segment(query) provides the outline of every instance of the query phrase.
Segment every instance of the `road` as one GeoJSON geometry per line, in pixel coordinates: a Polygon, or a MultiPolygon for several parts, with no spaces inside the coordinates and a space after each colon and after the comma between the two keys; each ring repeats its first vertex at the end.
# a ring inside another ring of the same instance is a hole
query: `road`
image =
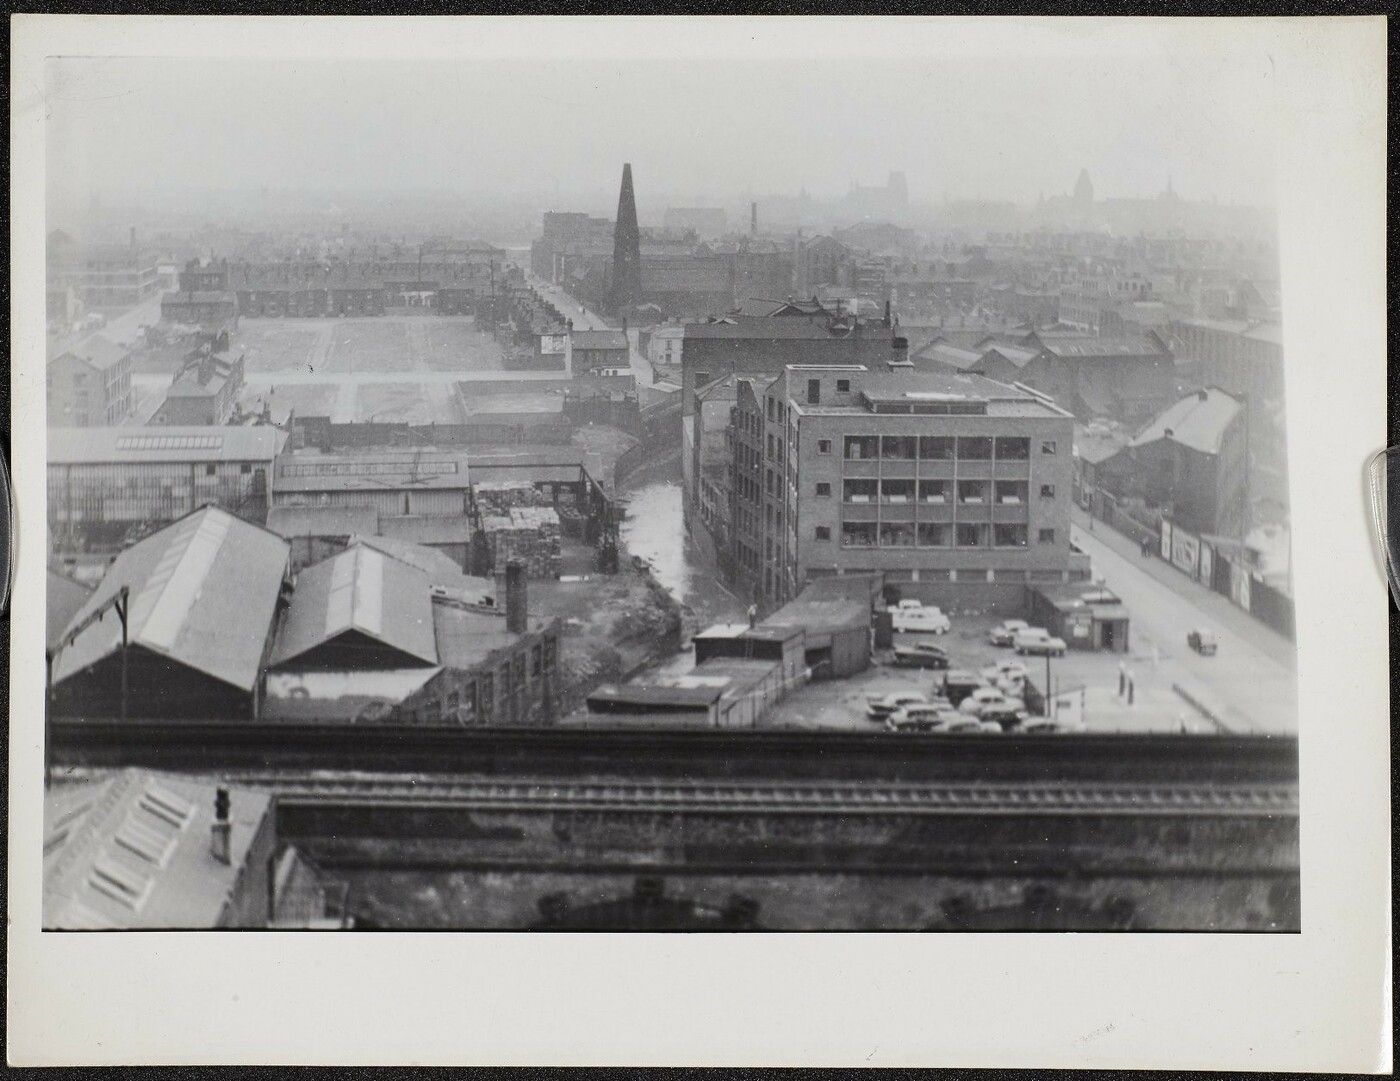
{"type": "MultiPolygon", "coordinates": [[[[541,278],[529,271],[524,271],[528,283],[557,307],[566,319],[572,319],[576,330],[610,329],[610,325],[601,315],[590,311],[575,298],[560,287],[541,278]]],[[[631,328],[628,332],[630,365],[639,385],[650,386],[655,378],[650,363],[638,348],[639,332],[631,328]]],[[[572,356],[569,360],[569,371],[572,372],[572,356]]]]}
{"type": "Polygon", "coordinates": [[[1100,524],[1094,533],[1076,524],[1072,531],[1073,543],[1090,556],[1095,571],[1123,601],[1130,612],[1130,633],[1134,654],[1156,646],[1163,674],[1214,699],[1211,706],[1225,706],[1222,719],[1231,727],[1244,731],[1296,733],[1298,727],[1293,645],[1233,606],[1228,599],[1209,591],[1153,556],[1142,557],[1135,543],[1100,524]],[[1200,656],[1186,645],[1187,633],[1198,626],[1215,631],[1219,646],[1216,656],[1200,656]]]}

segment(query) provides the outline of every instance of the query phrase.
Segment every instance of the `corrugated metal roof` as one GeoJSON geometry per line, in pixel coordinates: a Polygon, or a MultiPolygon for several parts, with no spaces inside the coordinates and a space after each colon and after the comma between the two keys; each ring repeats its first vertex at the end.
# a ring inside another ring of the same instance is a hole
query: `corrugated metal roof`
{"type": "Polygon", "coordinates": [[[63,631],[71,624],[73,617],[92,595],[92,589],[64,575],[50,569],[47,573],[46,616],[46,631],[47,645],[50,649],[61,639],[63,631]]]}
{"type": "Polygon", "coordinates": [[[47,438],[48,465],[236,461],[271,461],[285,444],[286,433],[276,427],[264,426],[162,426],[95,428],[49,428],[47,438]]]}
{"type": "Polygon", "coordinates": [[[364,544],[356,544],[339,554],[303,570],[297,577],[291,603],[269,663],[279,667],[351,631],[366,635],[427,665],[438,664],[429,579],[425,573],[364,544]]]}
{"type": "Polygon", "coordinates": [[[196,929],[217,927],[238,887],[252,841],[270,811],[271,796],[239,789],[230,790],[230,861],[226,864],[214,859],[210,842],[215,786],[165,774],[130,770],[104,781],[59,790],[45,798],[44,829],[43,927],[52,929],[105,930],[136,928],[196,929]]]}
{"type": "Polygon", "coordinates": [[[1240,402],[1218,388],[1212,387],[1183,398],[1158,415],[1145,429],[1134,438],[1131,445],[1137,447],[1165,438],[1205,454],[1219,454],[1226,430],[1240,410],[1240,402]]]}
{"type": "MultiPolygon", "coordinates": [[[[119,555],[93,595],[72,618],[71,628],[113,597],[124,584],[130,589],[129,644],[154,651],[247,692],[253,689],[258,678],[263,651],[288,563],[289,545],[278,536],[215,507],[205,507],[146,538],[119,555]]],[[[114,614],[87,627],[55,657],[53,678],[55,685],[120,650],[120,624],[114,614]]]]}
{"type": "Polygon", "coordinates": [[[348,537],[358,534],[375,534],[379,526],[379,513],[372,505],[359,506],[274,507],[269,510],[266,524],[268,529],[287,539],[306,537],[348,537]]]}
{"type": "Polygon", "coordinates": [[[272,489],[277,492],[362,490],[367,491],[402,490],[464,490],[469,487],[469,466],[475,459],[466,452],[424,448],[410,451],[369,450],[341,454],[301,453],[285,456],[278,461],[272,489]]]}

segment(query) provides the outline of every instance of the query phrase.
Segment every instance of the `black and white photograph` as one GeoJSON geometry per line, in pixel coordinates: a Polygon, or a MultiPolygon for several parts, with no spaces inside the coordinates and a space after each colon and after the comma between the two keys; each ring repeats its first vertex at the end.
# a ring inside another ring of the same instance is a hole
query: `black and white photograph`
{"type": "MultiPolygon", "coordinates": [[[[42,335],[15,354],[15,429],[37,447],[18,479],[20,613],[43,614],[42,707],[10,729],[28,749],[36,932],[75,957],[142,932],[274,931],[273,950],[410,932],[430,952],[439,932],[506,932],[544,952],[582,932],[662,933],[632,940],[737,949],[789,932],[903,932],[890,943],[986,943],[1028,931],[1106,949],[1123,937],[1166,948],[1179,933],[1290,951],[1309,931],[1306,748],[1346,725],[1384,743],[1384,566],[1365,561],[1370,532],[1330,539],[1330,559],[1364,573],[1378,668],[1329,694],[1364,693],[1366,706],[1333,714],[1299,704],[1311,606],[1332,604],[1307,565],[1328,530],[1298,475],[1327,467],[1315,449],[1319,368],[1366,362],[1383,421],[1337,442],[1384,445],[1383,357],[1317,353],[1286,333],[1324,303],[1287,274],[1291,118],[1269,36],[1161,20],[869,20],[896,47],[878,56],[853,36],[868,20],[753,20],[749,49],[687,48],[747,27],[742,19],[441,20],[444,35],[506,35],[516,46],[455,57],[449,48],[210,48],[202,25],[269,21],[158,19],[194,36],[195,48],[51,50],[34,59],[43,247],[30,256],[27,297],[44,288],[42,335]],[[795,48],[761,53],[788,26],[795,48]]],[[[1362,510],[1361,458],[1340,483],[1362,510]]],[[[1065,1039],[1114,1039],[1112,1018],[1065,1039]]]]}

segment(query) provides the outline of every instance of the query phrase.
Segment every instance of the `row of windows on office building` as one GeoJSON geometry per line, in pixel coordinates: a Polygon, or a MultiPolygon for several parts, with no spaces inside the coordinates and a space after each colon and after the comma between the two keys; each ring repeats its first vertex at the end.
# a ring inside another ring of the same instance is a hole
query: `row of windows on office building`
{"type": "MultiPolygon", "coordinates": [[[[967,479],[956,480],[934,479],[851,478],[843,480],[842,497],[844,503],[939,504],[985,505],[993,502],[1004,505],[1025,505],[1028,501],[1029,485],[1027,481],[967,479]]],[[[830,482],[817,482],[813,491],[817,498],[829,498],[833,492],[830,482]]],[[[1039,484],[1038,489],[1040,499],[1054,499],[1056,492],[1055,484],[1039,484]]]]}
{"type": "MultiPolygon", "coordinates": [[[[1026,524],[1010,523],[842,522],[840,544],[847,548],[892,548],[1025,549],[1029,543],[1029,528],[1026,524]]],[[[1041,528],[1036,531],[1037,545],[1055,545],[1057,532],[1052,528],[1041,528]]],[[[829,541],[833,538],[831,526],[816,526],[814,536],[816,541],[829,541]]]]}
{"type": "MultiPolygon", "coordinates": [[[[1032,441],[1026,437],[952,436],[909,436],[847,435],[844,439],[843,457],[847,460],[898,460],[1029,461],[1032,441]]],[[[1056,440],[1040,440],[1039,454],[1053,457],[1057,452],[1056,440]]],[[[818,440],[818,454],[832,453],[831,440],[818,440]]]]}

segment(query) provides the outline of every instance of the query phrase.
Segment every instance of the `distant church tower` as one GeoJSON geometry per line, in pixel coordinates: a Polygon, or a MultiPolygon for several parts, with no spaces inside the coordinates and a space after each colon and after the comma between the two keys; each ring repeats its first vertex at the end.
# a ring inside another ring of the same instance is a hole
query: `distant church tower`
{"type": "Polygon", "coordinates": [[[1076,203],[1085,205],[1092,204],[1094,197],[1094,190],[1086,169],[1082,169],[1074,188],[1073,197],[1076,203]]]}
{"type": "Polygon", "coordinates": [[[638,303],[641,298],[641,268],[640,239],[630,163],[624,163],[615,227],[612,272],[608,301],[609,310],[615,313],[638,303]]]}

